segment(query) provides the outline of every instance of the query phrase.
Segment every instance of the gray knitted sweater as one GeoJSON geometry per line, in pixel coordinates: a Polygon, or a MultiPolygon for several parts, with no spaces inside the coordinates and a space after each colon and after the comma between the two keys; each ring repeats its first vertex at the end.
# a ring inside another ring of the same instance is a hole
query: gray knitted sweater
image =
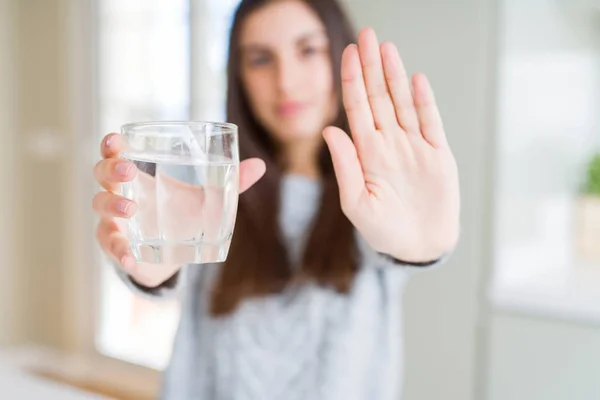
{"type": "MultiPolygon", "coordinates": [[[[208,290],[219,269],[219,264],[185,266],[179,273],[174,285],[165,285],[151,290],[140,287],[117,267],[116,272],[130,288],[141,295],[157,299],[178,295],[181,303],[181,316],[169,365],[164,375],[161,398],[165,400],[338,400],[400,400],[403,376],[403,339],[401,319],[402,293],[410,274],[420,268],[402,264],[377,253],[357,234],[356,238],[362,257],[361,266],[350,295],[342,295],[326,288],[310,285],[265,298],[246,300],[230,317],[215,319],[208,314],[207,303],[208,290]]],[[[299,258],[308,226],[318,206],[321,187],[318,182],[297,176],[287,176],[282,183],[280,222],[292,260],[299,258]]],[[[445,257],[434,264],[441,264],[445,257]]]]}

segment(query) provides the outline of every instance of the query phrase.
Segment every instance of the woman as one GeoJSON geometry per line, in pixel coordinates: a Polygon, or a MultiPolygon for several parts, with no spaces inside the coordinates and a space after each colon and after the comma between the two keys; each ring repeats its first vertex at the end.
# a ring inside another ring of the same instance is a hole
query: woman
{"type": "Polygon", "coordinates": [[[231,30],[227,104],[228,120],[239,126],[242,162],[240,168],[240,205],[229,256],[225,264],[166,268],[137,266],[115,219],[131,217],[137,206],[115,194],[120,183],[134,178],[136,168],[118,157],[120,146],[118,135],[108,135],[102,146],[103,159],[95,168],[96,179],[108,190],[97,195],[93,207],[101,216],[97,238],[108,255],[115,260],[120,277],[136,292],[156,298],[177,294],[181,297],[182,315],[161,396],[165,399],[399,399],[402,384],[400,296],[410,271],[442,262],[457,243],[459,227],[459,190],[457,170],[428,81],[422,74],[415,75],[410,83],[394,44],[379,44],[372,29],[361,30],[356,46],[348,21],[335,0],[242,0],[231,30]]]}

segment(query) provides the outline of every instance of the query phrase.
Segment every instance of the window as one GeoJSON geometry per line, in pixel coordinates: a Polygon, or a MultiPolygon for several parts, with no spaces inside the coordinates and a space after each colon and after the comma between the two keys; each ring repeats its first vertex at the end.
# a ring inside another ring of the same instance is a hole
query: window
{"type": "Polygon", "coordinates": [[[600,120],[597,112],[600,101],[599,51],[596,45],[600,30],[594,15],[587,12],[578,12],[576,5],[562,7],[554,3],[543,7],[528,7],[517,1],[504,3],[503,30],[500,65],[497,157],[495,201],[495,263],[492,296],[496,304],[539,312],[570,316],[586,314],[597,307],[600,296],[600,263],[584,258],[579,251],[581,190],[587,165],[593,153],[600,151],[600,120]],[[543,36],[531,35],[533,20],[538,32],[545,32],[543,36]]]}
{"type": "MultiPolygon", "coordinates": [[[[116,131],[123,123],[148,120],[224,119],[226,45],[231,16],[237,0],[100,0],[98,12],[98,82],[100,130],[103,134],[116,131]]],[[[179,311],[177,302],[153,302],[133,295],[119,280],[113,272],[110,265],[105,265],[101,272],[100,309],[95,342],[99,352],[107,356],[157,369],[164,368],[170,355],[171,345],[178,321],[179,311]]]]}

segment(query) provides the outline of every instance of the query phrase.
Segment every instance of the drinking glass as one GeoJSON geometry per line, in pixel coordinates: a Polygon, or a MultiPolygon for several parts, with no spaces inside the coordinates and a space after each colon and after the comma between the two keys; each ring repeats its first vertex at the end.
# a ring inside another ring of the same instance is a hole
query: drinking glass
{"type": "Polygon", "coordinates": [[[187,264],[221,262],[226,259],[229,249],[237,212],[239,189],[239,155],[237,126],[229,123],[177,121],[173,122],[150,122],[124,124],[121,130],[124,146],[120,156],[135,164],[138,170],[137,178],[121,185],[122,195],[136,202],[138,209],[134,216],[123,221],[133,254],[139,263],[164,264],[187,264]]]}

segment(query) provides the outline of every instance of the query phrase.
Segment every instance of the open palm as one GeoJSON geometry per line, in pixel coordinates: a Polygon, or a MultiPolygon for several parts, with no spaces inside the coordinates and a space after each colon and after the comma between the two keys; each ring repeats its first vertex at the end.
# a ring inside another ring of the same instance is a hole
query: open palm
{"type": "Polygon", "coordinates": [[[363,237],[375,250],[405,261],[414,262],[434,260],[452,248],[458,239],[460,202],[458,173],[455,160],[447,141],[442,122],[427,78],[421,74],[413,75],[412,86],[395,46],[388,42],[380,46],[373,30],[365,29],[359,35],[358,45],[351,45],[344,52],[342,63],[342,85],[344,106],[348,117],[352,138],[338,128],[328,127],[323,133],[331,152],[339,187],[342,209],[363,237]]]}

